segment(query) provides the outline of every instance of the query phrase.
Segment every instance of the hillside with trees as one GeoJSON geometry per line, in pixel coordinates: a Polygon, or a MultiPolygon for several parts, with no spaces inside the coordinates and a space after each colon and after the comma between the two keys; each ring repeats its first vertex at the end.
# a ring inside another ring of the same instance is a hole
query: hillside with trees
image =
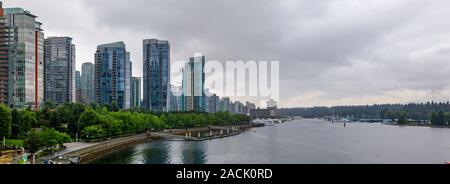
{"type": "Polygon", "coordinates": [[[324,107],[298,108],[290,108],[280,109],[280,113],[285,116],[301,116],[305,118],[318,118],[331,117],[333,114],[337,117],[347,118],[356,120],[361,119],[399,119],[403,116],[408,119],[419,121],[429,121],[433,124],[438,125],[444,125],[450,121],[450,103],[448,102],[442,103],[429,102],[425,103],[396,104],[371,105],[357,106],[346,106],[324,107]]]}

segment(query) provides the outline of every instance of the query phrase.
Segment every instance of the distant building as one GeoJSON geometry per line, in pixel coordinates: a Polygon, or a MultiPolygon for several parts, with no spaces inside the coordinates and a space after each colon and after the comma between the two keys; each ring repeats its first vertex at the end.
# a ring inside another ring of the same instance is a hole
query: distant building
{"type": "Polygon", "coordinates": [[[51,101],[58,105],[60,105],[69,102],[76,102],[76,92],[75,83],[80,81],[75,81],[75,77],[80,77],[75,75],[75,46],[72,42],[72,38],[68,37],[50,37],[44,40],[44,78],[45,82],[44,89],[44,101],[51,101]]]}
{"type": "Polygon", "coordinates": [[[76,71],[75,74],[75,82],[76,98],[76,102],[79,103],[81,102],[81,73],[80,71],[76,71]]]}
{"type": "Polygon", "coordinates": [[[255,118],[274,118],[279,116],[278,110],[275,108],[268,108],[266,109],[250,109],[249,112],[250,117],[255,118]]]}
{"type": "Polygon", "coordinates": [[[95,80],[94,84],[95,88],[95,102],[101,105],[111,105],[115,102],[118,108],[125,109],[130,108],[131,97],[130,93],[131,91],[130,87],[131,79],[131,64],[129,52],[126,51],[126,47],[124,42],[116,42],[114,43],[99,45],[95,54],[95,80]]]}
{"type": "Polygon", "coordinates": [[[132,77],[131,86],[131,107],[133,108],[137,108],[141,107],[141,78],[137,77],[132,77]]]}
{"type": "Polygon", "coordinates": [[[271,99],[268,101],[267,102],[267,108],[276,108],[277,106],[277,102],[275,100],[271,99]]]}
{"type": "Polygon", "coordinates": [[[234,109],[233,113],[238,114],[246,114],[245,112],[245,108],[244,106],[241,102],[237,101],[235,102],[234,103],[234,109]]]}
{"type": "Polygon", "coordinates": [[[182,98],[182,88],[178,86],[171,86],[170,99],[169,97],[170,106],[169,111],[176,112],[183,111],[182,98]]]}
{"type": "Polygon", "coordinates": [[[205,74],[204,70],[205,64],[205,56],[197,56],[191,57],[189,62],[185,66],[183,70],[183,93],[184,97],[183,99],[184,111],[189,111],[206,112],[207,101],[205,91],[205,74]]]}
{"type": "Polygon", "coordinates": [[[208,111],[206,112],[213,113],[219,112],[220,99],[219,98],[216,94],[209,94],[211,95],[207,96],[208,101],[207,105],[208,107],[208,111]]]}
{"type": "Polygon", "coordinates": [[[246,113],[249,113],[249,110],[254,109],[256,109],[256,105],[255,104],[250,102],[246,102],[246,106],[245,104],[246,108],[246,111],[247,109],[246,113]]]}
{"type": "MultiPolygon", "coordinates": [[[[9,62],[8,71],[8,97],[10,106],[17,108],[31,107],[36,109],[43,104],[44,98],[44,35],[41,23],[37,21],[37,17],[29,12],[21,8],[6,8],[0,10],[2,24],[4,25],[3,30],[7,30],[10,35],[1,42],[8,42],[13,40],[13,50],[7,52],[10,57],[8,57],[9,62]]],[[[3,69],[3,77],[0,81],[6,80],[3,69]]],[[[1,68],[5,68],[4,60],[0,67],[1,68]]],[[[2,93],[5,95],[4,89],[2,93]]]]}
{"type": "Polygon", "coordinates": [[[219,111],[222,112],[232,112],[232,106],[230,98],[226,97],[223,97],[219,102],[219,111]]]}
{"type": "Polygon", "coordinates": [[[170,45],[168,41],[159,40],[153,39],[148,39],[143,41],[143,83],[143,94],[144,108],[149,110],[162,111],[168,111],[168,107],[169,103],[168,98],[170,94],[170,45]]]}
{"type": "Polygon", "coordinates": [[[95,75],[95,71],[94,64],[89,62],[82,64],[82,69],[80,87],[81,97],[80,102],[87,105],[95,102],[94,93],[95,86],[94,85],[95,75]]]}

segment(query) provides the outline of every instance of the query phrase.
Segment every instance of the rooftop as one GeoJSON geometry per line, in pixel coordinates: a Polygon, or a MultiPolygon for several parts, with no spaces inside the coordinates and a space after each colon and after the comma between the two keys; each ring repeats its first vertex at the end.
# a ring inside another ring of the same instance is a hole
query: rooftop
{"type": "Polygon", "coordinates": [[[122,41],[118,41],[120,42],[116,42],[105,44],[99,45],[98,44],[97,49],[106,48],[125,48],[126,46],[124,42],[122,41]]]}

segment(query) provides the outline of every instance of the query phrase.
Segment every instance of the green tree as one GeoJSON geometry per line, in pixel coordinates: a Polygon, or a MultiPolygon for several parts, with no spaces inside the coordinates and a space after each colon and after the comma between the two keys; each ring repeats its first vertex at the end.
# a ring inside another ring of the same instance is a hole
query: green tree
{"type": "Polygon", "coordinates": [[[95,125],[87,127],[82,131],[82,136],[89,140],[100,139],[106,137],[107,135],[106,131],[99,125],[95,125]]]}
{"type": "Polygon", "coordinates": [[[118,105],[116,101],[113,101],[111,106],[110,111],[114,112],[118,112],[119,110],[118,105]]]}
{"type": "Polygon", "coordinates": [[[29,131],[25,140],[25,147],[27,148],[33,153],[41,149],[47,149],[45,150],[53,149],[58,146],[60,146],[67,142],[71,141],[69,136],[68,134],[59,132],[52,128],[44,128],[40,129],[32,129],[29,131]]]}
{"type": "Polygon", "coordinates": [[[34,129],[31,129],[28,133],[24,143],[26,148],[32,153],[34,153],[41,149],[42,146],[43,148],[43,143],[39,134],[38,135],[38,130],[34,129]]]}
{"type": "Polygon", "coordinates": [[[72,103],[68,103],[66,104],[65,104],[57,110],[57,111],[59,115],[60,113],[59,118],[63,125],[67,125],[67,129],[70,134],[73,135],[78,132],[78,125],[81,114],[86,110],[86,107],[82,104],[72,103]]]}
{"type": "Polygon", "coordinates": [[[397,123],[400,125],[403,125],[408,124],[408,121],[405,115],[401,115],[400,118],[399,118],[397,123]]]}
{"type": "Polygon", "coordinates": [[[31,111],[26,109],[18,111],[19,110],[14,109],[11,113],[12,117],[12,137],[17,138],[21,138],[21,137],[26,135],[30,129],[38,125],[35,115],[35,113],[31,111]]]}
{"type": "Polygon", "coordinates": [[[438,114],[435,112],[434,111],[431,115],[430,122],[431,124],[436,125],[437,125],[439,120],[438,119],[438,114]]]}
{"type": "Polygon", "coordinates": [[[100,123],[99,120],[99,116],[95,111],[91,109],[88,109],[80,115],[79,121],[77,129],[79,128],[80,131],[84,129],[86,127],[94,125],[98,125],[100,123]]]}
{"type": "Polygon", "coordinates": [[[12,137],[15,138],[19,138],[19,135],[22,134],[23,134],[23,132],[22,128],[19,124],[19,114],[17,110],[18,109],[14,109],[11,111],[12,119],[12,137]]]}
{"type": "Polygon", "coordinates": [[[446,123],[446,119],[445,115],[443,111],[439,111],[441,112],[438,112],[437,119],[437,125],[445,125],[446,123]]]}
{"type": "Polygon", "coordinates": [[[1,138],[5,137],[8,138],[11,136],[12,130],[12,118],[11,111],[9,107],[3,104],[0,104],[0,136],[1,138]]]}

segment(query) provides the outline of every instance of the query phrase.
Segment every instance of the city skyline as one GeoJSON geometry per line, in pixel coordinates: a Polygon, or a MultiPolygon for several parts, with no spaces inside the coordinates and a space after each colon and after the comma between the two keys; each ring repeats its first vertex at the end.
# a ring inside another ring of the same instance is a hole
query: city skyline
{"type": "Polygon", "coordinates": [[[251,11],[247,11],[246,6],[235,7],[233,2],[218,1],[220,5],[200,1],[194,2],[190,1],[173,4],[167,2],[155,3],[144,1],[119,2],[103,8],[104,1],[89,2],[84,0],[65,2],[53,0],[36,1],[3,1],[7,7],[21,6],[40,16],[39,20],[45,22],[44,27],[47,36],[71,36],[80,49],[77,58],[77,70],[83,62],[93,62],[92,52],[97,44],[118,40],[124,40],[130,48],[133,65],[133,76],[141,77],[142,49],[139,43],[145,38],[157,38],[171,41],[174,52],[172,56],[173,61],[183,60],[196,52],[202,52],[213,60],[257,59],[280,60],[280,87],[281,95],[279,107],[335,105],[349,105],[435,101],[447,101],[450,97],[450,85],[445,83],[450,69],[447,65],[449,53],[448,29],[450,25],[445,20],[449,13],[449,2],[441,0],[431,2],[415,1],[408,1],[408,8],[404,8],[405,0],[387,1],[366,1],[362,2],[347,0],[335,2],[287,1],[268,1],[268,3],[253,3],[251,11]],[[199,8],[189,14],[178,14],[178,10],[191,6],[199,8]],[[239,19],[227,12],[233,8],[241,15],[239,19]],[[165,9],[164,13],[160,11],[145,12],[145,8],[165,9]],[[144,24],[137,19],[144,16],[150,19],[144,24]],[[189,25],[176,20],[180,16],[184,17],[189,25]],[[264,13],[269,18],[261,20],[259,15],[264,13]],[[68,20],[74,20],[72,25],[63,24],[68,20]],[[116,14],[118,9],[124,10],[123,14],[116,14]],[[179,34],[182,28],[192,28],[179,34]],[[227,30],[225,35],[219,36],[223,29],[227,30]],[[56,8],[48,10],[49,4],[56,8]],[[206,29],[196,25],[207,25],[206,29]],[[345,9],[358,10],[349,12],[345,9]],[[239,27],[234,30],[229,27],[239,27]]]}

